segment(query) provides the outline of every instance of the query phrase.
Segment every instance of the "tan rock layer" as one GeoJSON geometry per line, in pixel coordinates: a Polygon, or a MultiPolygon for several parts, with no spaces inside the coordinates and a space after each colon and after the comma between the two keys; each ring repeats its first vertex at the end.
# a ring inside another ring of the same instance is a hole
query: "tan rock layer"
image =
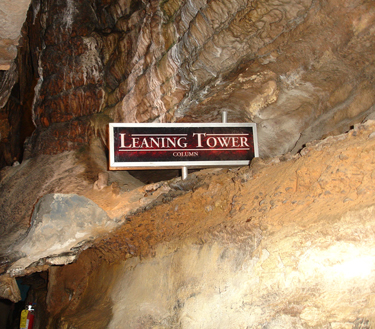
{"type": "MultiPolygon", "coordinates": [[[[241,253],[236,256],[240,265],[234,273],[239,280],[242,270],[247,271],[248,280],[258,280],[251,287],[253,304],[246,296],[246,303],[241,306],[255,316],[248,320],[268,323],[270,328],[275,328],[282,323],[300,328],[305,325],[322,327],[326,325],[341,326],[348,322],[353,326],[358,322],[369,323],[373,304],[370,286],[373,279],[372,259],[367,272],[370,282],[362,278],[352,279],[347,271],[349,282],[337,287],[339,277],[334,274],[348,261],[355,261],[358,251],[370,261],[374,222],[366,213],[370,214],[374,205],[374,168],[375,125],[373,121],[358,126],[347,134],[315,142],[307,146],[300,155],[254,161],[250,167],[212,172],[207,170],[197,174],[199,178],[192,190],[179,197],[165,195],[164,203],[149,210],[127,218],[126,223],[119,229],[82,254],[76,264],[66,266],[53,273],[53,280],[58,280],[49,289],[50,309],[56,320],[63,317],[64,323],[80,327],[80,309],[88,302],[97,313],[99,302],[88,297],[93,288],[98,286],[98,271],[112,274],[108,285],[100,284],[99,290],[106,307],[113,307],[114,315],[118,306],[112,305],[117,291],[113,285],[127,275],[131,276],[132,271],[165,262],[171,254],[193,250],[213,250],[213,244],[223,252],[241,253]],[[364,301],[357,304],[350,298],[350,286],[356,287],[356,297],[364,301]],[[81,267],[82,272],[71,281],[70,267],[74,271],[81,267]],[[65,285],[69,285],[70,296],[66,293],[65,285]],[[124,263],[125,259],[140,257],[124,263]],[[337,294],[342,294],[342,298],[337,301],[337,294]]],[[[159,317],[147,307],[144,311],[131,316],[139,317],[137,321],[151,321],[156,326],[159,317]]],[[[203,294],[207,293],[208,277],[197,279],[195,289],[203,294]]],[[[181,308],[191,297],[181,295],[181,308]]],[[[178,312],[178,308],[172,308],[165,312],[178,312]]],[[[223,304],[227,295],[219,297],[223,304]]],[[[163,299],[158,302],[160,306],[167,301],[163,299]]],[[[162,321],[174,321],[172,316],[162,321]]],[[[161,265],[158,271],[165,271],[161,265]]],[[[127,302],[118,300],[119,304],[127,302]]]]}
{"type": "MultiPolygon", "coordinates": [[[[276,156],[290,151],[297,152],[309,141],[330,135],[345,132],[353,125],[370,116],[374,109],[373,82],[374,76],[373,25],[375,17],[372,2],[328,1],[275,1],[271,2],[243,0],[230,1],[214,0],[174,1],[98,1],[94,4],[82,0],[61,4],[44,1],[33,4],[28,24],[28,36],[23,39],[30,41],[30,51],[23,61],[30,56],[32,60],[28,69],[36,73],[38,81],[29,82],[36,94],[26,96],[33,98],[32,118],[37,128],[34,138],[51,125],[89,117],[99,111],[113,120],[123,122],[181,121],[188,122],[205,122],[220,121],[220,112],[226,110],[229,114],[229,121],[252,121],[258,123],[261,156],[276,156]]],[[[58,148],[63,151],[78,147],[82,143],[72,137],[68,148],[58,148]]],[[[50,153],[53,146],[39,149],[38,153],[50,153]]]]}

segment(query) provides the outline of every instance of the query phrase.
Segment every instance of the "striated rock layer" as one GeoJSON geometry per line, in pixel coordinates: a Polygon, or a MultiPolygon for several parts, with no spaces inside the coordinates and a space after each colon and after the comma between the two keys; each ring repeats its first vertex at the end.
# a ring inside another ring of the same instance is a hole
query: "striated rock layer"
{"type": "Polygon", "coordinates": [[[283,0],[267,1],[245,0],[69,0],[33,0],[27,16],[16,60],[7,72],[0,71],[0,164],[1,170],[0,193],[0,295],[13,301],[21,299],[15,279],[40,271],[43,282],[48,282],[48,292],[42,298],[48,328],[122,328],[125,322],[128,328],[369,328],[375,325],[373,316],[374,300],[374,122],[358,125],[367,118],[374,118],[374,34],[375,8],[373,0],[283,0]],[[192,174],[186,182],[178,179],[146,186],[126,173],[108,172],[105,152],[108,122],[218,122],[223,109],[229,112],[229,121],[257,123],[261,159],[254,160],[250,168],[202,171],[192,174]],[[69,209],[51,219],[47,207],[64,208],[64,203],[53,202],[63,194],[79,195],[80,207],[69,209]],[[77,208],[100,212],[103,217],[83,220],[73,217],[77,208]],[[50,233],[58,238],[45,246],[38,243],[50,233]],[[36,206],[39,199],[47,201],[42,215],[36,206]],[[346,132],[357,123],[355,130],[317,142],[313,140],[346,132]],[[82,231],[83,222],[92,224],[82,231]]]}
{"type": "Polygon", "coordinates": [[[89,322],[91,328],[123,328],[125,323],[127,328],[370,328],[375,324],[373,315],[374,303],[375,263],[374,177],[375,123],[370,122],[342,135],[315,142],[304,148],[300,155],[254,161],[250,167],[215,171],[209,170],[189,175],[184,194],[176,197],[165,195],[162,203],[147,211],[128,217],[124,225],[81,254],[76,263],[62,267],[52,267],[49,271],[49,286],[47,300],[51,328],[85,328],[89,322]]]}
{"type": "MultiPolygon", "coordinates": [[[[373,2],[362,0],[291,0],[285,1],[227,0],[157,0],[137,1],[133,0],[93,1],[82,0],[68,1],[36,0],[31,4],[18,63],[19,76],[23,78],[25,70],[34,74],[28,78],[30,88],[28,98],[33,103],[23,107],[27,120],[33,121],[36,129],[27,144],[32,151],[28,156],[59,153],[78,148],[89,141],[93,133],[102,135],[105,141],[106,124],[111,121],[128,122],[171,122],[175,121],[198,122],[220,121],[220,111],[229,111],[229,121],[258,122],[261,156],[275,156],[291,151],[298,152],[308,141],[347,131],[352,125],[370,117],[374,109],[374,33],[375,8],[373,2]]],[[[5,113],[1,113],[3,153],[7,156],[6,165],[23,155],[8,150],[15,142],[7,136],[23,129],[15,125],[5,113]]],[[[9,97],[10,82],[17,83],[4,74],[2,79],[7,81],[0,90],[1,104],[9,97]]],[[[30,131],[21,141],[30,136],[30,131]]]]}

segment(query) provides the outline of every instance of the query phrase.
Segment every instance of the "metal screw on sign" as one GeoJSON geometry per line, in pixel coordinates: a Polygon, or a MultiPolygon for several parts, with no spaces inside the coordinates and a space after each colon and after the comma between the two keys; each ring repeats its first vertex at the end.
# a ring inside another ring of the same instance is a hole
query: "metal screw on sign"
{"type": "MultiPolygon", "coordinates": [[[[181,168],[182,172],[182,180],[186,180],[188,175],[188,168],[189,167],[185,166],[181,168]]],[[[227,123],[227,118],[228,114],[227,111],[223,111],[222,114],[222,123],[227,123]]]]}

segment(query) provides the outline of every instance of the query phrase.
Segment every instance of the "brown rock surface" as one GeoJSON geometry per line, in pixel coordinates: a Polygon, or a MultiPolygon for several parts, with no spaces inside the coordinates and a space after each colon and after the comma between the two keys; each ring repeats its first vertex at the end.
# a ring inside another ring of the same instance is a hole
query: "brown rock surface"
{"type": "Polygon", "coordinates": [[[228,110],[230,121],[252,121],[259,124],[260,148],[262,156],[278,155],[290,151],[297,152],[306,142],[331,134],[347,131],[351,125],[362,120],[373,111],[372,80],[373,53],[369,48],[373,39],[373,5],[368,2],[321,1],[275,1],[271,2],[251,1],[162,1],[152,1],[144,9],[134,12],[127,22],[117,26],[125,37],[111,38],[111,42],[117,42],[118,48],[126,51],[127,65],[121,64],[124,58],[117,49],[112,55],[111,70],[104,76],[104,80],[117,77],[118,85],[109,82],[105,85],[112,89],[106,98],[105,111],[117,121],[134,122],[154,121],[220,121],[220,110],[228,110]],[[136,39],[128,34],[135,21],[142,28],[136,39]]]}
{"type": "MultiPolygon", "coordinates": [[[[0,274],[1,296],[15,300],[19,298],[13,276],[27,275],[39,271],[49,271],[48,306],[49,328],[122,328],[126,321],[128,328],[369,328],[375,325],[373,314],[374,302],[374,122],[358,125],[367,118],[374,118],[374,36],[375,6],[371,0],[287,0],[283,1],[231,0],[94,0],[34,0],[27,15],[16,61],[7,72],[0,72],[0,208],[0,274]],[[191,174],[187,182],[177,179],[145,186],[125,173],[108,172],[104,148],[108,122],[220,122],[223,109],[229,112],[229,122],[257,122],[261,159],[254,160],[250,168],[208,170],[191,174]],[[17,249],[18,241],[24,240],[36,202],[48,193],[75,193],[94,201],[119,228],[99,239],[91,247],[76,234],[77,243],[68,254],[61,247],[54,255],[31,256],[32,264],[17,249]],[[62,268],[51,265],[72,262],[80,254],[79,260],[62,268]],[[18,260],[23,263],[15,272],[11,266],[18,260]],[[336,135],[317,142],[311,141],[336,135]]],[[[18,37],[7,39],[1,34],[6,25],[0,26],[0,70],[4,43],[12,53],[18,37]]]]}
{"type": "MultiPolygon", "coordinates": [[[[21,165],[4,168],[0,173],[0,206],[2,210],[0,214],[0,273],[4,272],[16,260],[25,256],[17,252],[20,243],[25,243],[25,236],[31,229],[30,222],[37,203],[44,195],[57,193],[62,194],[74,193],[83,196],[87,194],[95,203],[98,194],[107,195],[107,202],[112,201],[113,208],[122,202],[117,201],[110,185],[98,193],[92,189],[100,173],[108,173],[109,178],[108,184],[117,185],[117,200],[122,192],[127,192],[143,186],[143,183],[131,176],[126,172],[107,172],[106,158],[100,146],[101,142],[93,140],[89,149],[85,149],[78,152],[65,152],[55,156],[43,155],[26,160],[21,165]]],[[[140,192],[134,192],[133,198],[138,200],[137,195],[144,195],[140,192]]],[[[43,251],[46,245],[41,243],[39,252],[43,251]]],[[[56,250],[48,255],[58,255],[60,251],[56,250]]],[[[20,267],[21,273],[30,263],[20,267]]],[[[135,203],[134,208],[141,207],[143,204],[135,203]]],[[[129,211],[133,208],[127,198],[129,211]]],[[[112,221],[117,217],[110,212],[112,221]]],[[[84,239],[82,234],[78,234],[77,237],[84,239]]],[[[73,232],[73,240],[77,238],[73,232]]],[[[69,218],[66,219],[69,224],[69,218]]]]}
{"type": "Polygon", "coordinates": [[[92,324],[92,328],[120,328],[125,320],[128,328],[233,328],[237,327],[296,328],[356,328],[361,325],[369,329],[373,324],[375,266],[374,243],[374,177],[375,123],[369,121],[346,134],[315,142],[306,147],[300,155],[254,161],[250,168],[239,168],[231,170],[207,171],[191,174],[184,187],[186,191],[178,197],[166,194],[160,204],[147,211],[129,217],[123,226],[82,254],[76,263],[49,272],[52,282],[48,294],[51,316],[62,326],[83,328],[90,317],[101,320],[92,324]],[[79,269],[80,275],[72,275],[79,269]]]}
{"type": "Polygon", "coordinates": [[[0,70],[8,70],[12,65],[12,63],[15,58],[17,54],[17,48],[19,40],[21,36],[21,30],[22,26],[25,21],[27,12],[30,4],[30,0],[22,0],[15,2],[7,0],[0,0],[0,7],[1,8],[0,15],[0,70]]]}
{"type": "MultiPolygon", "coordinates": [[[[260,155],[267,157],[300,150],[308,141],[344,132],[371,115],[374,105],[373,87],[374,73],[374,4],[370,1],[330,1],[295,0],[266,2],[245,0],[225,1],[219,0],[167,1],[94,1],[77,0],[64,3],[56,1],[34,1],[31,7],[21,49],[28,43],[30,51],[18,57],[33,59],[18,61],[18,72],[33,71],[35,76],[28,79],[35,92],[27,97],[33,100],[32,113],[28,114],[37,127],[32,140],[33,155],[53,153],[53,148],[43,142],[47,135],[53,136],[59,128],[53,126],[64,123],[64,129],[71,134],[70,141],[54,149],[59,152],[77,149],[90,139],[75,138],[74,131],[78,120],[90,131],[90,116],[99,112],[107,116],[110,121],[131,122],[171,121],[202,122],[220,121],[220,111],[229,111],[229,120],[242,122],[251,121],[259,124],[260,155]]],[[[0,91],[1,98],[9,97],[9,93],[0,91]]]]}

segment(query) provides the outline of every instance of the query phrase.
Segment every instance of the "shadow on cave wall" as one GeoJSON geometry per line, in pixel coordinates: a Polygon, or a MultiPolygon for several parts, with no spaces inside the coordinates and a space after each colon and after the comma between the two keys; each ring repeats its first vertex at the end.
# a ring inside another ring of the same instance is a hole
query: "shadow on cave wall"
{"type": "MultiPolygon", "coordinates": [[[[13,77],[14,84],[7,102],[4,107],[0,109],[0,114],[3,136],[0,136],[0,169],[18,162],[21,163],[23,159],[24,149],[24,143],[27,138],[31,136],[35,129],[32,117],[32,110],[35,91],[34,91],[38,78],[38,52],[34,49],[41,49],[41,37],[37,31],[41,28],[38,23],[31,24],[33,18],[33,14],[30,9],[22,29],[22,36],[16,60],[17,69],[15,73],[18,77],[13,77]]],[[[4,78],[2,73],[0,78],[4,78]]]]}
{"type": "Polygon", "coordinates": [[[36,273],[23,277],[17,278],[17,283],[21,293],[22,300],[16,303],[14,303],[6,299],[0,299],[0,329],[20,329],[20,324],[21,312],[25,309],[28,304],[32,304],[35,311],[34,328],[47,328],[47,321],[48,317],[46,313],[46,302],[48,279],[48,272],[39,272],[41,273],[36,273]]]}

